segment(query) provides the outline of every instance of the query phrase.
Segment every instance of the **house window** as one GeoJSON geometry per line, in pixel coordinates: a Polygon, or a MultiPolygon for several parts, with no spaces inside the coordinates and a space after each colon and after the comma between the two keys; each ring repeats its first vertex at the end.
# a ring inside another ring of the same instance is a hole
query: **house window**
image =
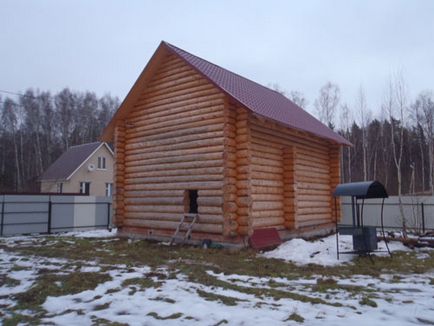
{"type": "Polygon", "coordinates": [[[197,214],[198,212],[198,201],[197,203],[198,197],[198,190],[186,190],[184,193],[184,212],[186,213],[193,214],[197,214]]]}
{"type": "Polygon", "coordinates": [[[63,183],[57,183],[57,193],[63,193],[63,183]]]}
{"type": "Polygon", "coordinates": [[[106,158],[104,157],[98,157],[98,163],[97,165],[98,169],[104,169],[105,171],[106,167],[106,158]]]}
{"type": "Polygon", "coordinates": [[[90,193],[90,182],[80,182],[80,193],[83,194],[89,195],[90,193]]]}
{"type": "Polygon", "coordinates": [[[112,190],[113,184],[111,183],[106,183],[105,186],[105,196],[109,197],[112,196],[112,190]]]}

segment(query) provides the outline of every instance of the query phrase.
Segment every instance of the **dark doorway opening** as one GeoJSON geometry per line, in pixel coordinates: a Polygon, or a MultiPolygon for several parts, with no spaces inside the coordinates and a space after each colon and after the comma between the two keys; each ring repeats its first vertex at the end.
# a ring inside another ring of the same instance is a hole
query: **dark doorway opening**
{"type": "Polygon", "coordinates": [[[198,214],[198,201],[197,203],[198,197],[198,190],[187,190],[185,191],[184,204],[185,212],[189,214],[198,214]]]}

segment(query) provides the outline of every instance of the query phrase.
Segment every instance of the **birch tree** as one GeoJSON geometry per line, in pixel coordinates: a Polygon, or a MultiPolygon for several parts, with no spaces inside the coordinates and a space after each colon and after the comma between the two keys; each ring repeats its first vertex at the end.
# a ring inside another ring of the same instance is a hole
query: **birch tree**
{"type": "Polygon", "coordinates": [[[14,182],[15,180],[14,190],[19,192],[22,188],[22,171],[20,162],[18,136],[18,126],[17,106],[15,102],[8,98],[4,102],[2,116],[2,121],[4,128],[5,132],[9,134],[11,137],[13,148],[13,158],[15,165],[14,182]]]}
{"type": "MultiPolygon", "coordinates": [[[[349,106],[345,104],[341,106],[340,124],[341,123],[340,127],[345,138],[349,140],[351,137],[351,125],[353,120],[351,116],[351,112],[349,106]]],[[[351,155],[352,147],[350,146],[345,146],[343,152],[342,158],[343,176],[347,176],[346,182],[352,182],[352,174],[351,163],[352,159],[351,155]],[[346,155],[346,161],[347,165],[345,168],[344,164],[345,160],[344,159],[344,155],[346,155]]]]}
{"type": "Polygon", "coordinates": [[[424,91],[418,95],[414,104],[412,107],[417,123],[421,126],[425,137],[427,141],[428,149],[428,162],[429,168],[428,170],[429,188],[431,195],[433,194],[434,185],[433,180],[433,166],[434,144],[434,104],[433,93],[430,91],[424,91]]]}
{"type": "Polygon", "coordinates": [[[362,132],[362,147],[363,179],[364,181],[368,180],[368,158],[367,160],[368,152],[368,126],[371,118],[371,114],[367,107],[366,95],[364,89],[360,86],[356,100],[356,109],[359,117],[360,125],[362,132]]]}
{"type": "Polygon", "coordinates": [[[404,120],[407,107],[407,91],[402,75],[397,75],[394,80],[390,80],[385,98],[384,104],[385,110],[388,114],[390,122],[392,155],[397,175],[397,186],[399,207],[401,219],[404,231],[406,227],[406,220],[403,208],[402,199],[402,163],[404,139],[404,120]]]}
{"type": "Polygon", "coordinates": [[[340,90],[338,86],[330,82],[328,82],[320,89],[318,98],[315,100],[314,104],[319,120],[325,124],[327,124],[329,128],[334,129],[335,127],[335,118],[336,112],[340,99],[340,90]]]}

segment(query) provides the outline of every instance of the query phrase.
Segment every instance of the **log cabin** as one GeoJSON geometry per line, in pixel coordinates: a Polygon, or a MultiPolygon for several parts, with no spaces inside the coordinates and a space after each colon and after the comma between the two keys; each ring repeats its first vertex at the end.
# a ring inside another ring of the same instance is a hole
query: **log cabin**
{"type": "Polygon", "coordinates": [[[185,214],[197,214],[197,219],[192,227],[191,241],[196,243],[205,239],[229,245],[243,245],[255,229],[276,228],[283,239],[299,236],[306,237],[328,233],[333,230],[340,208],[335,211],[331,193],[340,181],[340,148],[350,143],[281,94],[205,60],[163,41],[153,55],[103,133],[102,140],[114,142],[115,154],[114,180],[115,184],[114,203],[115,222],[121,235],[170,240],[185,214]]]}

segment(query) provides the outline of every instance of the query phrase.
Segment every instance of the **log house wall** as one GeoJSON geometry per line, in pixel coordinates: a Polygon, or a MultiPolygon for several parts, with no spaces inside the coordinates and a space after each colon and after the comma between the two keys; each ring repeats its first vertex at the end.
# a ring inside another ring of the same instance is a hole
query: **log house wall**
{"type": "Polygon", "coordinates": [[[279,229],[300,229],[333,223],[331,193],[339,180],[339,146],[309,135],[286,128],[258,117],[251,117],[252,148],[252,189],[253,211],[252,216],[255,227],[275,227],[279,229]]]}
{"type": "Polygon", "coordinates": [[[329,224],[333,221],[334,204],[331,198],[331,191],[339,182],[340,146],[316,137],[287,128],[255,115],[230,99],[193,69],[174,55],[169,55],[161,64],[125,120],[117,121],[115,132],[115,147],[116,151],[115,178],[116,182],[114,207],[117,225],[127,231],[149,234],[156,230],[170,236],[175,230],[184,211],[184,191],[190,189],[197,189],[200,220],[194,228],[193,236],[221,240],[238,239],[251,234],[254,228],[275,227],[281,230],[294,230],[329,224]]]}
{"type": "MultiPolygon", "coordinates": [[[[125,161],[124,166],[123,196],[115,199],[125,203],[124,209],[116,212],[123,215],[123,226],[127,229],[141,228],[150,232],[154,230],[166,230],[168,234],[172,234],[184,212],[184,191],[188,189],[198,190],[198,200],[200,220],[194,227],[194,231],[221,235],[223,231],[223,218],[224,152],[224,136],[225,116],[224,109],[225,97],[220,91],[177,57],[170,55],[161,65],[149,83],[125,121],[125,161]]],[[[122,144],[118,143],[121,147],[116,147],[117,151],[122,151],[122,144]]]]}

